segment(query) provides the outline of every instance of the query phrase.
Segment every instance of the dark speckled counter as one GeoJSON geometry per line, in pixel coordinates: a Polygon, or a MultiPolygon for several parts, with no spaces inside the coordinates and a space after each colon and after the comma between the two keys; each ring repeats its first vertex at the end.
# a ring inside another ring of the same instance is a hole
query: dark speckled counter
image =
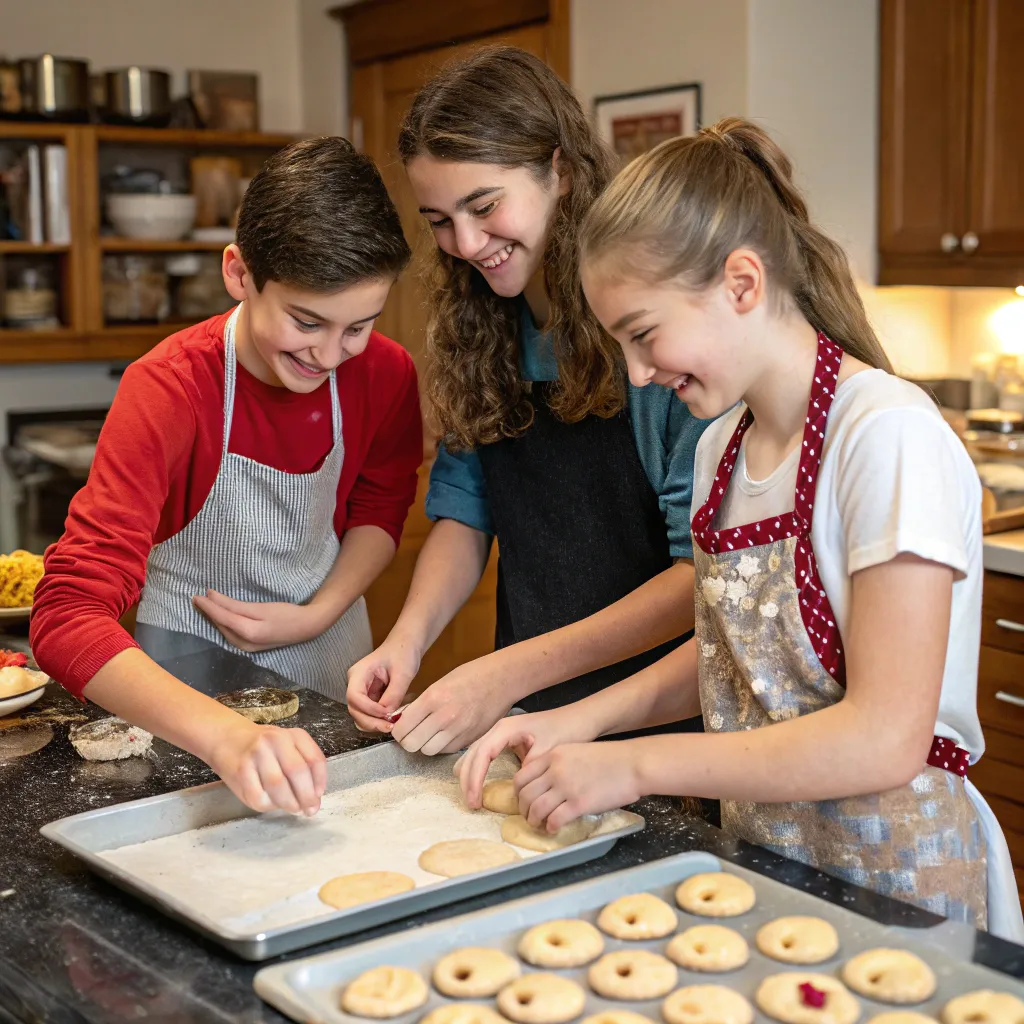
{"type": "MultiPolygon", "coordinates": [[[[142,1020],[154,1022],[279,1022],[285,1019],[260,1001],[250,986],[258,965],[241,962],[92,875],[78,860],[38,835],[45,822],[90,809],[208,782],[214,776],[198,759],[156,740],[151,758],[92,765],[77,758],[66,737],[73,716],[102,717],[100,709],[81,706],[52,683],[43,701],[20,714],[46,721],[54,738],[35,753],[16,757],[0,754],[0,1021],[45,1021],[102,1024],[142,1020]]],[[[731,840],[705,822],[679,813],[678,802],[655,797],[637,805],[649,823],[645,831],[622,841],[598,861],[411,918],[358,936],[356,941],[403,929],[688,850],[705,850],[883,922],[925,928],[937,921],[930,915],[838,881],[806,867],[731,840]]],[[[374,742],[356,731],[344,708],[314,693],[300,690],[301,709],[294,723],[306,728],[329,756],[374,742]]],[[[244,659],[213,652],[192,657],[206,662],[166,666],[180,676],[200,670],[219,679],[223,690],[275,681],[244,659]]],[[[1024,949],[978,934],[974,942],[974,960],[1024,978],[1024,949]]],[[[0,637],[0,646],[16,646],[11,637],[0,637]]]]}

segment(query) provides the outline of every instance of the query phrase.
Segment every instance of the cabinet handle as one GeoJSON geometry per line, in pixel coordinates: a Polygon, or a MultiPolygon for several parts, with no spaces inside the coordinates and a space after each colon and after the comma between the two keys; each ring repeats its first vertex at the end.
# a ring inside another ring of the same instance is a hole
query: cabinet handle
{"type": "Polygon", "coordinates": [[[996,619],[996,623],[997,627],[1013,632],[1024,633],[1024,624],[1019,623],[1011,620],[1001,619],[996,619]]]}
{"type": "Polygon", "coordinates": [[[961,243],[955,234],[948,232],[942,235],[940,241],[940,247],[944,253],[950,253],[956,250],[961,243]]]}
{"type": "Polygon", "coordinates": [[[1004,691],[997,691],[994,697],[998,700],[1018,707],[1024,708],[1024,698],[1004,691]]]}
{"type": "Polygon", "coordinates": [[[962,237],[961,246],[964,252],[969,254],[974,252],[979,247],[979,238],[974,232],[969,232],[962,237]]]}

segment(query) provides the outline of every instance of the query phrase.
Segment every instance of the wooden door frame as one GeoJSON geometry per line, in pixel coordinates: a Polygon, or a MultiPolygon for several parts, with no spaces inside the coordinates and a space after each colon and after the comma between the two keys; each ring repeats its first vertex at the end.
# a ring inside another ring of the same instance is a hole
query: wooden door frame
{"type": "Polygon", "coordinates": [[[547,24],[550,38],[549,64],[566,83],[571,81],[570,25],[572,0],[360,0],[352,5],[333,8],[329,13],[345,25],[349,65],[352,70],[380,61],[438,48],[445,45],[465,42],[532,24],[547,24]]]}

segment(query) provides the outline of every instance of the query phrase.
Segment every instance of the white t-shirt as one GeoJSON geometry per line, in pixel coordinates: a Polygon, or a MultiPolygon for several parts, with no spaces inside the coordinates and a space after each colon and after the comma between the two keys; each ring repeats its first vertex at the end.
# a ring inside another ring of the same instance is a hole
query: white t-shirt
{"type": "MultiPolygon", "coordinates": [[[[955,569],[948,645],[935,735],[951,738],[970,752],[972,764],[985,750],[976,701],[983,573],[980,482],[967,452],[928,396],[917,386],[880,370],[865,370],[850,377],[838,387],[827,424],[812,523],[812,544],[819,572],[842,635],[847,633],[850,617],[851,575],[907,552],[955,569]]],[[[747,475],[742,447],[715,528],[743,526],[793,509],[799,450],[794,451],[765,481],[752,481],[747,475]]],[[[706,429],[696,451],[692,510],[696,512],[705,502],[723,452],[746,406],[740,405],[706,429]]]]}

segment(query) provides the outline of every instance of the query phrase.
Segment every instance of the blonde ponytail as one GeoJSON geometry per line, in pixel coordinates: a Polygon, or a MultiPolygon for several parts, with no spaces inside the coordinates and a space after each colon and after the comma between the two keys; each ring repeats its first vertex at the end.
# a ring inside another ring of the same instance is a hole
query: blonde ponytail
{"type": "Polygon", "coordinates": [[[852,356],[869,365],[892,372],[892,368],[868,320],[843,249],[810,222],[805,201],[793,182],[791,162],[765,131],[746,119],[727,118],[691,137],[668,140],[626,166],[590,210],[582,228],[581,245],[585,261],[616,260],[660,280],[681,279],[699,289],[718,279],[728,254],[741,246],[755,249],[765,263],[773,289],[790,295],[804,317],[852,356]]]}

